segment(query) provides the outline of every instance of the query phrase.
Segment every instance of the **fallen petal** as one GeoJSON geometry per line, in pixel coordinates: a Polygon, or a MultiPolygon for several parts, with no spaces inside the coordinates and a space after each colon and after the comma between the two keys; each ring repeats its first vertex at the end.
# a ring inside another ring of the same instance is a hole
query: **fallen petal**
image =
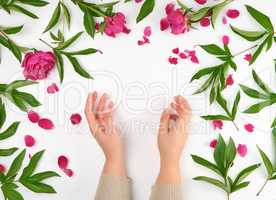
{"type": "Polygon", "coordinates": [[[72,177],[74,174],[74,172],[70,169],[63,169],[64,173],[69,177],[72,177]]]}
{"type": "Polygon", "coordinates": [[[82,118],[80,114],[76,113],[74,114],[72,114],[70,118],[71,122],[73,125],[78,124],[81,122],[82,118]]]}
{"type": "Polygon", "coordinates": [[[254,125],[250,123],[244,125],[245,130],[249,132],[253,132],[254,130],[254,125]]]}
{"type": "Polygon", "coordinates": [[[54,128],[54,124],[53,123],[50,119],[44,118],[43,118],[39,120],[38,123],[39,127],[40,127],[46,130],[49,130],[54,128]]]}
{"type": "Polygon", "coordinates": [[[2,164],[0,164],[0,173],[4,173],[6,171],[6,167],[2,164]]]}
{"type": "Polygon", "coordinates": [[[55,93],[59,91],[59,89],[56,83],[55,83],[51,84],[51,85],[47,87],[47,93],[51,94],[55,93]]]}
{"type": "Polygon", "coordinates": [[[174,57],[169,57],[168,61],[169,61],[170,64],[177,65],[178,63],[178,59],[174,57]]]}
{"type": "Polygon", "coordinates": [[[172,51],[174,54],[178,54],[179,52],[179,48],[177,47],[178,48],[174,48],[172,51]]]}
{"type": "Polygon", "coordinates": [[[209,145],[209,147],[214,148],[215,148],[218,142],[217,139],[215,139],[211,141],[209,145]]]}
{"type": "Polygon", "coordinates": [[[234,82],[233,75],[231,74],[227,76],[226,82],[226,86],[230,86],[234,84],[234,82]]]}
{"type": "Polygon", "coordinates": [[[212,124],[215,130],[218,129],[222,129],[223,125],[223,121],[221,120],[214,120],[213,119],[212,124]]]}
{"type": "Polygon", "coordinates": [[[242,157],[245,157],[247,154],[247,146],[243,144],[239,144],[237,148],[237,150],[238,154],[242,157]]]}
{"type": "Polygon", "coordinates": [[[144,36],[148,36],[147,37],[151,36],[152,32],[151,27],[150,26],[146,26],[144,30],[144,36]]]}
{"type": "Polygon", "coordinates": [[[58,165],[60,169],[66,169],[68,165],[69,161],[67,157],[63,155],[62,155],[58,157],[58,165]]]}
{"type": "Polygon", "coordinates": [[[198,4],[202,5],[206,3],[208,1],[206,0],[195,0],[198,4]]]}
{"type": "Polygon", "coordinates": [[[28,114],[28,118],[31,122],[36,123],[39,121],[40,117],[38,113],[34,111],[29,111],[28,114]]]}
{"type": "Polygon", "coordinates": [[[205,17],[200,20],[200,25],[203,27],[208,27],[210,24],[210,19],[207,17],[205,17]]]}
{"type": "Polygon", "coordinates": [[[222,41],[224,45],[228,45],[230,41],[230,40],[229,36],[225,35],[222,37],[222,41]]]}
{"type": "Polygon", "coordinates": [[[228,10],[226,14],[228,17],[233,19],[239,17],[240,13],[238,10],[234,9],[228,9],[228,10]]]}
{"type": "Polygon", "coordinates": [[[27,147],[31,147],[34,146],[35,143],[35,139],[30,135],[26,135],[24,138],[25,144],[27,147]]]}

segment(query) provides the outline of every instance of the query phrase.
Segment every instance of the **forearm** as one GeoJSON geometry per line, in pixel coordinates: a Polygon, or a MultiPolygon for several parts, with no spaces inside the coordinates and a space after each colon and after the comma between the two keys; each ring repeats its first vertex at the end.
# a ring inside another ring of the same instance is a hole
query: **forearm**
{"type": "Polygon", "coordinates": [[[117,159],[112,159],[108,158],[110,159],[106,159],[103,170],[103,174],[106,175],[114,176],[119,177],[127,177],[127,174],[124,160],[123,158],[117,159]]]}
{"type": "Polygon", "coordinates": [[[171,161],[165,161],[161,160],[160,165],[160,170],[159,175],[157,179],[156,184],[180,184],[181,182],[181,174],[180,165],[178,161],[173,162],[171,161]]]}

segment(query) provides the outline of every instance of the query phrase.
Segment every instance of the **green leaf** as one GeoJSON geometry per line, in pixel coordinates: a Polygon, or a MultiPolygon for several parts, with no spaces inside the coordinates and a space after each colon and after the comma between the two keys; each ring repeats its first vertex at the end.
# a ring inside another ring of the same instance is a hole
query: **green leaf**
{"type": "Polygon", "coordinates": [[[226,165],[228,168],[231,167],[232,164],[235,158],[237,153],[235,144],[232,138],[230,136],[229,142],[226,148],[226,165]]]}
{"type": "Polygon", "coordinates": [[[13,4],[9,6],[9,8],[21,13],[26,15],[27,16],[32,17],[30,18],[38,19],[38,17],[36,15],[22,7],[18,5],[14,4],[13,4]]]}
{"type": "Polygon", "coordinates": [[[207,45],[200,45],[201,49],[202,48],[207,52],[213,55],[226,55],[226,53],[223,49],[218,46],[214,44],[209,44],[207,45]]]}
{"type": "Polygon", "coordinates": [[[222,115],[209,115],[205,116],[202,116],[200,117],[206,120],[220,120],[231,121],[232,119],[226,116],[222,115]]]}
{"type": "Polygon", "coordinates": [[[9,156],[16,152],[18,149],[18,148],[13,147],[15,148],[4,149],[0,149],[0,156],[4,157],[5,156],[9,156]]]}
{"type": "Polygon", "coordinates": [[[194,81],[195,80],[200,79],[200,78],[213,72],[216,70],[220,67],[221,67],[220,65],[218,66],[210,67],[199,70],[196,74],[194,74],[190,82],[194,81]]]}
{"type": "Polygon", "coordinates": [[[245,182],[241,183],[237,185],[236,185],[232,188],[231,193],[233,193],[248,186],[250,183],[251,182],[245,182]]]}
{"type": "Polygon", "coordinates": [[[0,129],[1,129],[6,120],[6,113],[5,106],[2,102],[2,100],[0,97],[0,129]]]}
{"type": "Polygon", "coordinates": [[[38,152],[32,156],[30,161],[28,165],[28,166],[25,167],[22,174],[20,178],[20,180],[25,180],[25,178],[26,178],[32,175],[32,174],[36,168],[38,164],[38,163],[43,155],[45,151],[45,150],[38,152]]]}
{"type": "Polygon", "coordinates": [[[266,51],[270,50],[273,44],[273,34],[272,34],[268,36],[266,44],[267,44],[266,51]]]}
{"type": "Polygon", "coordinates": [[[7,177],[9,177],[16,176],[16,175],[20,169],[22,165],[23,161],[25,157],[26,151],[26,149],[24,150],[16,157],[12,163],[10,168],[9,169],[7,173],[7,177]]]}
{"type": "Polygon", "coordinates": [[[88,72],[84,70],[76,58],[68,55],[66,55],[66,56],[71,63],[75,71],[81,76],[88,79],[93,79],[88,72]]]}
{"type": "Polygon", "coordinates": [[[28,80],[17,80],[15,81],[14,81],[8,85],[6,91],[10,91],[15,89],[27,86],[35,84],[39,84],[37,82],[28,80]]]}
{"type": "Polygon", "coordinates": [[[269,178],[271,178],[273,174],[273,166],[270,160],[266,154],[257,146],[258,149],[262,159],[267,171],[269,178]]]}
{"type": "Polygon", "coordinates": [[[210,9],[209,7],[206,7],[202,8],[199,10],[195,12],[192,12],[190,18],[191,21],[193,22],[197,22],[201,20],[201,19],[207,15],[208,15],[208,13],[210,9]]]}
{"type": "Polygon", "coordinates": [[[4,32],[7,34],[15,34],[21,31],[23,27],[23,25],[19,26],[11,27],[8,27],[3,29],[3,33],[4,32]]]}
{"type": "Polygon", "coordinates": [[[216,165],[203,158],[196,155],[191,155],[194,162],[209,169],[218,174],[221,175],[221,174],[216,165]]]}
{"type": "Polygon", "coordinates": [[[46,1],[38,0],[16,0],[22,3],[38,7],[42,7],[47,5],[50,4],[46,1]]]}
{"type": "Polygon", "coordinates": [[[210,76],[202,85],[202,86],[192,94],[195,94],[193,95],[198,94],[206,90],[211,84],[214,78],[213,76],[210,76]]]}
{"type": "Polygon", "coordinates": [[[21,122],[15,122],[9,126],[4,132],[0,133],[0,140],[4,140],[14,135],[16,132],[20,123],[21,122]]]}
{"type": "Polygon", "coordinates": [[[38,173],[30,177],[30,181],[31,180],[35,182],[40,182],[46,179],[53,177],[60,177],[60,175],[55,172],[51,171],[48,171],[44,172],[38,173]]]}
{"type": "Polygon", "coordinates": [[[66,21],[68,26],[68,29],[70,29],[71,21],[71,17],[70,12],[66,5],[62,2],[61,1],[61,5],[63,9],[63,11],[65,18],[66,21]]]}
{"type": "Polygon", "coordinates": [[[233,104],[231,115],[232,116],[232,120],[234,120],[236,116],[237,111],[240,100],[240,92],[238,92],[236,96],[235,100],[233,104]]]}
{"type": "Polygon", "coordinates": [[[233,32],[237,34],[245,39],[249,41],[255,41],[263,37],[267,32],[257,31],[246,31],[238,28],[231,25],[230,26],[233,32]]]}
{"type": "Polygon", "coordinates": [[[8,43],[8,47],[10,51],[11,51],[18,60],[20,63],[22,59],[21,49],[20,51],[20,49],[12,40],[8,39],[7,41],[8,43]]]}
{"type": "Polygon", "coordinates": [[[90,14],[89,10],[85,10],[83,20],[84,26],[87,33],[93,38],[94,38],[95,34],[95,24],[94,17],[90,14]]]}
{"type": "Polygon", "coordinates": [[[13,92],[12,90],[13,97],[20,99],[22,101],[24,101],[24,103],[30,105],[32,107],[37,107],[41,105],[42,105],[34,96],[28,93],[24,92],[20,92],[16,90],[14,90],[13,92]]]}
{"type": "Polygon", "coordinates": [[[50,30],[51,29],[57,24],[60,17],[61,11],[61,5],[59,2],[58,4],[54,11],[50,20],[48,24],[43,32],[44,33],[50,30]]]}
{"type": "Polygon", "coordinates": [[[226,145],[224,140],[221,135],[219,135],[218,142],[214,151],[214,160],[216,161],[218,169],[219,169],[221,173],[222,172],[223,175],[225,172],[225,159],[226,145]]]}
{"type": "Polygon", "coordinates": [[[274,164],[275,162],[274,169],[274,173],[276,170],[276,158],[275,160],[276,156],[276,130],[275,126],[272,130],[272,140],[273,144],[274,156],[274,164]]]}
{"type": "Polygon", "coordinates": [[[219,180],[208,177],[203,176],[199,176],[192,179],[199,181],[203,181],[211,184],[220,188],[226,192],[228,192],[228,190],[224,183],[223,183],[220,181],[219,180]]]}
{"type": "Polygon", "coordinates": [[[20,181],[26,188],[27,188],[32,191],[36,193],[56,193],[56,192],[52,186],[42,183],[38,182],[34,182],[30,180],[26,179],[28,180],[20,181]]]}
{"type": "Polygon", "coordinates": [[[155,0],[145,0],[142,6],[136,19],[136,21],[137,23],[141,21],[146,17],[153,11],[155,4],[155,0]]]}
{"type": "Polygon", "coordinates": [[[249,65],[252,65],[254,63],[261,53],[266,43],[266,41],[264,41],[258,48],[254,53],[251,60],[250,61],[249,65]]]}
{"type": "Polygon", "coordinates": [[[250,97],[260,99],[267,99],[270,97],[266,95],[265,94],[261,93],[254,89],[252,89],[244,85],[240,84],[240,87],[244,93],[250,97]]]}
{"type": "Polygon", "coordinates": [[[233,184],[233,185],[237,185],[239,184],[254,171],[262,165],[260,164],[255,164],[253,165],[252,165],[242,170],[237,176],[233,184]]]}
{"type": "Polygon", "coordinates": [[[59,51],[54,50],[54,53],[57,60],[57,68],[61,84],[63,82],[64,76],[64,62],[62,56],[59,51]]]}
{"type": "Polygon", "coordinates": [[[274,103],[276,103],[270,100],[268,100],[266,101],[255,104],[251,106],[246,110],[243,112],[246,113],[250,114],[257,113],[263,109],[264,108],[273,104],[274,103]]]}
{"type": "Polygon", "coordinates": [[[246,5],[247,10],[254,19],[264,28],[270,32],[274,32],[274,30],[273,26],[269,17],[252,7],[248,5],[246,5]]]}
{"type": "Polygon", "coordinates": [[[66,52],[62,51],[63,54],[72,55],[87,55],[92,54],[98,52],[98,50],[93,48],[88,48],[83,50],[71,52],[66,52]]]}
{"type": "Polygon", "coordinates": [[[1,187],[5,197],[5,199],[10,200],[24,200],[23,196],[18,192],[15,190],[11,188],[5,188],[5,185],[4,185],[1,187]]]}
{"type": "Polygon", "coordinates": [[[56,50],[62,50],[67,48],[68,47],[74,42],[81,36],[83,32],[80,32],[76,34],[75,35],[67,40],[62,44],[58,47],[57,46],[56,50]]]}
{"type": "MultiPolygon", "coordinates": [[[[273,128],[276,126],[276,117],[275,117],[271,125],[271,128],[273,128]]],[[[274,130],[275,129],[273,129],[273,130],[274,130]]],[[[275,155],[276,155],[276,154],[275,153],[275,155]]]]}
{"type": "Polygon", "coordinates": [[[229,114],[227,106],[227,102],[222,96],[220,92],[219,92],[217,96],[217,101],[220,106],[224,109],[227,114],[229,114]]]}
{"type": "Polygon", "coordinates": [[[253,68],[252,73],[252,75],[255,81],[262,90],[267,93],[273,93],[273,92],[260,78],[257,74],[253,68]]]}
{"type": "Polygon", "coordinates": [[[225,2],[220,3],[213,7],[212,11],[211,22],[214,29],[215,25],[215,24],[218,17],[222,9],[227,5],[227,1],[223,1],[225,2]]]}

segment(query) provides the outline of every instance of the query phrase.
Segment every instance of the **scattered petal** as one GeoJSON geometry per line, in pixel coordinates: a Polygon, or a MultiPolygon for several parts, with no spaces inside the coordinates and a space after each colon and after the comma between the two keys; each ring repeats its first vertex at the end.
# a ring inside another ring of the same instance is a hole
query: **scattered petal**
{"type": "Polygon", "coordinates": [[[66,169],[68,166],[69,161],[67,157],[63,155],[62,155],[58,157],[58,165],[60,169],[66,169]]]}
{"type": "Polygon", "coordinates": [[[255,127],[254,126],[253,124],[249,123],[244,125],[245,130],[249,132],[253,132],[255,127]]]}
{"type": "Polygon", "coordinates": [[[247,146],[243,144],[239,144],[237,148],[237,150],[238,154],[242,157],[245,157],[247,154],[247,146]]]}
{"type": "Polygon", "coordinates": [[[177,48],[179,47],[175,48],[171,51],[175,54],[179,54],[179,48],[177,48]]]}
{"type": "Polygon", "coordinates": [[[214,148],[215,148],[218,142],[217,139],[215,139],[211,141],[209,145],[209,147],[214,148]]]}
{"type": "Polygon", "coordinates": [[[227,20],[226,16],[223,16],[222,21],[223,25],[226,25],[227,24],[227,20]]]}
{"type": "Polygon", "coordinates": [[[185,53],[181,52],[179,55],[180,58],[182,59],[186,59],[188,57],[185,53]]]}
{"type": "Polygon", "coordinates": [[[138,40],[137,44],[140,46],[144,45],[146,43],[144,41],[140,40],[138,40]]]}
{"type": "Polygon", "coordinates": [[[249,63],[252,59],[252,54],[246,54],[244,58],[245,61],[246,59],[249,63]]]}
{"type": "Polygon", "coordinates": [[[136,3],[139,3],[143,1],[144,0],[135,0],[136,3]]]}
{"type": "Polygon", "coordinates": [[[144,36],[143,35],[144,43],[150,43],[150,41],[148,37],[144,36]]]}
{"type": "Polygon", "coordinates": [[[40,117],[38,113],[34,111],[29,111],[28,114],[28,118],[31,122],[36,123],[39,121],[40,117]]]}
{"type": "Polygon", "coordinates": [[[59,91],[59,89],[56,83],[52,83],[51,85],[47,87],[47,93],[51,94],[55,93],[59,91]]]}
{"type": "Polygon", "coordinates": [[[198,4],[202,5],[206,3],[208,1],[206,0],[195,0],[198,4]]]}
{"type": "Polygon", "coordinates": [[[239,17],[240,13],[238,10],[234,9],[228,9],[228,10],[226,14],[228,17],[233,19],[239,17]]]}
{"type": "Polygon", "coordinates": [[[53,123],[50,119],[44,118],[43,118],[39,120],[38,123],[39,127],[40,127],[46,130],[49,130],[54,128],[54,124],[53,123]]]}
{"type": "Polygon", "coordinates": [[[69,177],[72,177],[74,174],[74,172],[70,169],[63,169],[64,173],[69,177]]]}
{"type": "Polygon", "coordinates": [[[34,146],[35,142],[36,142],[34,138],[30,135],[26,135],[24,138],[25,144],[27,147],[31,147],[34,146]]]}
{"type": "Polygon", "coordinates": [[[229,36],[225,35],[222,37],[222,41],[224,45],[228,45],[230,40],[229,36]]]}
{"type": "Polygon", "coordinates": [[[200,20],[200,25],[203,27],[208,27],[210,24],[210,19],[207,17],[205,17],[200,20]]]}
{"type": "Polygon", "coordinates": [[[152,31],[150,26],[146,26],[144,30],[144,36],[150,37],[152,33],[152,31]]]}
{"type": "Polygon", "coordinates": [[[223,125],[223,121],[221,120],[214,120],[213,119],[212,124],[215,130],[218,129],[222,129],[223,125]]]}
{"type": "Polygon", "coordinates": [[[230,86],[234,84],[234,81],[232,73],[231,75],[230,73],[227,77],[226,82],[226,86],[230,86]]]}
{"type": "Polygon", "coordinates": [[[169,57],[169,59],[168,60],[170,64],[177,65],[178,63],[178,59],[175,57],[169,57]]]}
{"type": "Polygon", "coordinates": [[[2,164],[0,164],[0,173],[4,173],[6,171],[6,167],[2,164]]]}
{"type": "Polygon", "coordinates": [[[70,118],[71,122],[73,125],[78,124],[81,122],[82,118],[80,114],[76,113],[74,114],[72,114],[70,118]]]}
{"type": "Polygon", "coordinates": [[[160,30],[163,31],[167,29],[168,29],[169,25],[170,25],[168,19],[167,18],[163,18],[162,20],[161,18],[160,25],[160,30]]]}

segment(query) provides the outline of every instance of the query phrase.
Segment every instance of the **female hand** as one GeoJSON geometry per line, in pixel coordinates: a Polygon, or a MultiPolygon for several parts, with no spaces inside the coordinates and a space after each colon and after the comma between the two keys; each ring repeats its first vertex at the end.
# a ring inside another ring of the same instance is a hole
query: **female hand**
{"type": "Polygon", "coordinates": [[[98,96],[97,92],[93,92],[88,95],[85,110],[86,117],[89,124],[90,130],[92,134],[103,151],[106,159],[105,165],[103,173],[118,176],[126,176],[126,171],[124,159],[123,145],[119,129],[115,126],[113,118],[113,102],[109,100],[107,94],[102,95],[96,106],[96,103],[98,96]]]}
{"type": "Polygon", "coordinates": [[[161,117],[160,121],[160,125],[158,137],[158,145],[160,153],[160,173],[159,177],[157,181],[159,183],[179,183],[181,178],[180,173],[180,168],[179,163],[183,149],[187,139],[188,133],[188,128],[191,116],[191,109],[187,101],[181,96],[176,96],[173,103],[171,103],[171,107],[175,110],[177,114],[171,114],[169,110],[165,109],[161,117]]]}

